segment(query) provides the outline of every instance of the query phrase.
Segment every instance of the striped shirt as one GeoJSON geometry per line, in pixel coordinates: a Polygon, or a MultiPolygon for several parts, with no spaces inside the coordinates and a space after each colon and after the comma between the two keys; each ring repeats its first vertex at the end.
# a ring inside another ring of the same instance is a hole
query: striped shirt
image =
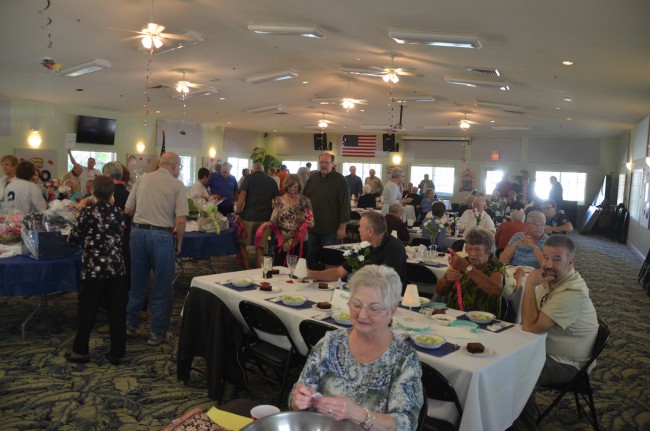
{"type": "Polygon", "coordinates": [[[47,203],[44,198],[40,187],[32,182],[21,179],[15,178],[6,186],[4,193],[5,207],[17,209],[26,215],[35,212],[47,209],[47,203]]]}

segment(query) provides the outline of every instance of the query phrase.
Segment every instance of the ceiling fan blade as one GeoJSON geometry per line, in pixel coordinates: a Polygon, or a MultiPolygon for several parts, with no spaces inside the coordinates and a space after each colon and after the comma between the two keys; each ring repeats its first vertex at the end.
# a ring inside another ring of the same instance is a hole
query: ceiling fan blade
{"type": "Polygon", "coordinates": [[[113,30],[115,30],[125,32],[134,33],[142,36],[146,34],[141,31],[136,31],[128,29],[113,27],[108,27],[108,29],[113,30]]]}
{"type": "Polygon", "coordinates": [[[142,29],[142,33],[147,33],[159,35],[164,31],[165,27],[165,26],[150,22],[151,23],[148,23],[146,27],[142,29]]]}
{"type": "Polygon", "coordinates": [[[164,39],[173,40],[177,40],[194,41],[197,39],[191,35],[181,34],[162,33],[158,35],[164,39]]]}
{"type": "Polygon", "coordinates": [[[420,77],[424,76],[420,73],[411,70],[399,68],[397,69],[395,69],[395,74],[396,73],[401,76],[408,76],[416,77],[420,77]]]}

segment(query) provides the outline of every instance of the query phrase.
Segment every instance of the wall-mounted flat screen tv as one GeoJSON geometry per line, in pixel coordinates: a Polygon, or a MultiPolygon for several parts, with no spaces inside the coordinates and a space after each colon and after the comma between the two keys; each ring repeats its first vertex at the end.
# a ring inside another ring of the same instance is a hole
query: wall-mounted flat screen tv
{"type": "Polygon", "coordinates": [[[82,143],[106,145],[114,145],[116,124],[116,120],[96,117],[79,115],[77,120],[76,139],[76,143],[82,143]]]}

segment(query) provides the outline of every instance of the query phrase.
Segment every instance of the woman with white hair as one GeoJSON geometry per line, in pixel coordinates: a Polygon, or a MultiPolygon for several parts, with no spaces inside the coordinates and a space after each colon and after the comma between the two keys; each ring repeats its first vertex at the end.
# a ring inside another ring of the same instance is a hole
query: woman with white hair
{"type": "Polygon", "coordinates": [[[349,305],[352,328],[330,331],[313,349],[290,396],[289,405],[292,410],[306,410],[312,408],[319,412],[333,416],[337,420],[346,420],[359,425],[364,429],[383,430],[416,430],[418,415],[424,401],[419,360],[413,348],[403,339],[395,337],[389,326],[399,304],[402,287],[399,275],[390,267],[374,265],[366,265],[356,272],[350,282],[350,298],[349,305]],[[313,397],[318,391],[323,397],[313,397]]]}

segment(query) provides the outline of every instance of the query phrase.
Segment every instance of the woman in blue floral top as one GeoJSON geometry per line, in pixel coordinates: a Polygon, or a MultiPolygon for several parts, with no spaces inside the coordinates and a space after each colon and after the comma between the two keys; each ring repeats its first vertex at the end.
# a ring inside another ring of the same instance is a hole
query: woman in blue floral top
{"type": "Polygon", "coordinates": [[[407,342],[394,336],[389,326],[399,304],[402,285],[398,274],[391,268],[384,266],[366,265],[354,274],[350,283],[350,300],[349,305],[352,328],[328,332],[312,351],[289,399],[289,405],[292,410],[312,409],[332,416],[337,420],[346,420],[361,426],[365,429],[406,431],[416,429],[419,412],[424,402],[421,381],[421,370],[417,354],[407,342]],[[312,397],[318,392],[323,397],[312,397]]]}
{"type": "Polygon", "coordinates": [[[125,266],[122,249],[123,235],[126,228],[124,212],[111,204],[115,187],[112,178],[98,175],[93,182],[93,195],[96,201],[81,210],[77,224],[71,232],[69,240],[70,244],[81,244],[83,250],[81,279],[79,295],[77,331],[72,350],[65,355],[66,359],[72,362],[85,363],[89,362],[89,338],[99,305],[105,304],[109,320],[111,344],[107,359],[116,366],[125,353],[126,337],[126,319],[127,285],[125,277],[125,266]]]}
{"type": "Polygon", "coordinates": [[[495,242],[492,233],[482,228],[476,228],[465,232],[465,250],[468,256],[464,258],[454,254],[449,257],[449,268],[443,277],[436,284],[436,292],[442,296],[449,294],[449,298],[447,302],[447,307],[459,309],[459,301],[455,282],[460,280],[463,311],[485,311],[495,314],[498,319],[503,319],[510,316],[506,316],[507,304],[502,295],[502,289],[504,285],[505,267],[495,256],[495,242]]]}

